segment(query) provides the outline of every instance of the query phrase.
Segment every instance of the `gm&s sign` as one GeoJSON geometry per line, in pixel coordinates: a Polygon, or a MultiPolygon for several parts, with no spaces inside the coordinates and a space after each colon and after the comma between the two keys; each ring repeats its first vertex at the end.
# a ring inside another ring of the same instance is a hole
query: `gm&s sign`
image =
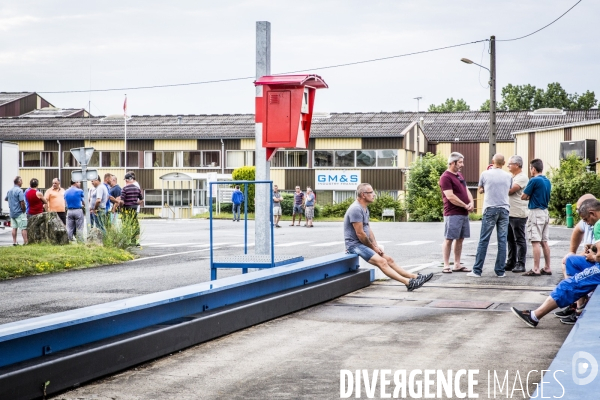
{"type": "Polygon", "coordinates": [[[346,191],[356,190],[357,186],[361,183],[361,170],[315,170],[315,190],[348,190],[346,191]]]}

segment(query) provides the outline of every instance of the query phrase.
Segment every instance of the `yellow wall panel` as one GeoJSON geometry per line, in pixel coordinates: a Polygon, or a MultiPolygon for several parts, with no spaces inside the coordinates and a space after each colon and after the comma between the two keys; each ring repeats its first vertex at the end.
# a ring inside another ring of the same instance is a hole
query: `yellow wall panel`
{"type": "Polygon", "coordinates": [[[403,149],[399,149],[398,152],[398,166],[401,168],[408,168],[409,166],[407,162],[407,151],[403,149]]]}
{"type": "Polygon", "coordinates": [[[280,190],[286,190],[285,173],[285,169],[271,169],[270,172],[270,178],[273,182],[274,185],[277,185],[280,190]]]}
{"type": "Polygon", "coordinates": [[[19,150],[22,151],[43,151],[44,149],[44,141],[39,140],[41,141],[16,141],[16,142],[19,146],[19,150]]]}
{"type": "Polygon", "coordinates": [[[92,147],[96,150],[100,151],[104,150],[105,151],[124,151],[124,140],[85,140],[85,147],[92,147]]]}
{"type": "Polygon", "coordinates": [[[241,139],[240,145],[240,149],[243,150],[255,150],[255,139],[241,139]]]}
{"type": "Polygon", "coordinates": [[[497,153],[502,154],[505,158],[505,164],[503,169],[507,171],[508,172],[509,171],[508,166],[508,162],[511,156],[515,155],[515,144],[510,142],[502,142],[496,144],[497,153]]]}
{"type": "MultiPolygon", "coordinates": [[[[25,188],[29,187],[30,179],[34,178],[38,179],[39,183],[39,188],[47,188],[45,180],[45,169],[19,169],[19,176],[21,176],[23,183],[22,187],[25,188]]],[[[58,170],[56,170],[57,174],[58,176],[58,170]]]]}
{"type": "Polygon", "coordinates": [[[528,133],[524,133],[522,134],[514,135],[515,140],[516,154],[522,157],[524,165],[523,167],[525,171],[528,171],[528,165],[527,167],[529,150],[528,133]]]}
{"type": "Polygon", "coordinates": [[[326,139],[315,139],[315,149],[332,150],[337,150],[335,149],[343,150],[362,149],[362,138],[328,138],[326,139]]]}
{"type": "Polygon", "coordinates": [[[437,152],[441,154],[444,158],[448,158],[451,153],[451,143],[438,143],[437,146],[437,152]]]}
{"type": "Polygon", "coordinates": [[[560,142],[564,140],[564,128],[557,129],[535,132],[535,156],[543,161],[544,165],[544,173],[549,172],[550,168],[558,168],[560,161],[559,150],[560,152],[560,142]]]}
{"type": "MultiPolygon", "coordinates": [[[[153,188],[156,189],[161,189],[162,187],[162,181],[160,177],[167,174],[175,172],[186,173],[197,173],[197,169],[155,169],[153,170],[154,176],[154,184],[153,188]]],[[[185,189],[188,186],[184,186],[185,189]]],[[[178,185],[181,183],[177,183],[178,185]]],[[[181,186],[177,186],[178,188],[181,186]]]]}
{"type": "Polygon", "coordinates": [[[197,150],[197,140],[191,139],[189,140],[154,140],[154,150],[197,150]]]}
{"type": "MultiPolygon", "coordinates": [[[[485,171],[491,162],[491,160],[489,157],[489,143],[479,143],[479,159],[478,164],[479,168],[478,169],[480,174],[482,173],[481,172],[485,171]]],[[[469,161],[465,160],[465,163],[469,161]]]]}

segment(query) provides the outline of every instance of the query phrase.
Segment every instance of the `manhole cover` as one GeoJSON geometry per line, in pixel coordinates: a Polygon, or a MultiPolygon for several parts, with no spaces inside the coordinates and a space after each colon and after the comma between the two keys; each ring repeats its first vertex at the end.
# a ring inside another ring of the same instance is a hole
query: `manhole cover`
{"type": "Polygon", "coordinates": [[[476,309],[486,309],[490,307],[494,302],[480,301],[471,301],[449,300],[438,300],[429,304],[429,307],[440,308],[453,308],[476,309]]]}

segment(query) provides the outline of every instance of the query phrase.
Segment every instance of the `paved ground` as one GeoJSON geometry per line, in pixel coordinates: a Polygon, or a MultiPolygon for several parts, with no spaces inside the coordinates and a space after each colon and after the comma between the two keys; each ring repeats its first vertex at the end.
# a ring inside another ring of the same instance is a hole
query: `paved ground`
{"type": "MultiPolygon", "coordinates": [[[[571,328],[548,316],[536,330],[527,328],[508,311],[510,305],[529,307],[540,304],[560,278],[560,259],[567,249],[570,230],[558,227],[551,228],[553,276],[531,278],[509,273],[507,278],[497,279],[492,272],[496,246],[491,244],[482,279],[468,278],[463,274],[441,274],[441,268],[429,263],[441,261],[442,224],[432,223],[374,223],[373,228],[378,238],[385,243],[387,253],[415,269],[430,264],[423,272],[436,272],[434,279],[422,289],[411,293],[390,281],[383,281],[330,302],[197,346],[56,397],[60,399],[160,399],[164,398],[201,399],[229,398],[234,399],[324,399],[340,397],[340,370],[375,369],[406,370],[423,369],[480,369],[476,391],[482,399],[488,397],[487,371],[497,371],[502,378],[508,370],[511,390],[518,370],[526,389],[525,377],[530,370],[543,370],[549,365],[571,328]]],[[[165,221],[143,221],[144,237],[141,255],[148,258],[126,264],[2,282],[0,288],[5,295],[0,299],[1,323],[208,280],[207,241],[207,220],[165,221]]],[[[300,254],[308,258],[343,250],[340,223],[322,223],[312,229],[286,226],[276,231],[276,254],[300,254]]],[[[218,254],[243,253],[242,224],[221,221],[216,224],[215,242],[220,244],[218,254]]],[[[465,244],[463,261],[468,266],[473,265],[480,224],[473,223],[471,242],[465,244]]],[[[533,382],[539,382],[539,373],[532,373],[529,386],[533,393],[533,382]]],[[[234,270],[221,272],[220,277],[240,272],[234,270]]],[[[10,236],[0,234],[0,243],[10,236]]],[[[513,395],[522,397],[519,390],[513,395]]]]}

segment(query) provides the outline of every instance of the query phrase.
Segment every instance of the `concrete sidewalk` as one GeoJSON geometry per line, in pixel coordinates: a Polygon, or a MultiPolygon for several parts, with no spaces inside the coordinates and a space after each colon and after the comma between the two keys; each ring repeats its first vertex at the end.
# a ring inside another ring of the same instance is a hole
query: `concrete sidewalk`
{"type": "MultiPolygon", "coordinates": [[[[461,274],[442,275],[436,266],[425,271],[438,271],[437,275],[429,284],[415,292],[409,293],[404,287],[388,281],[376,282],[368,288],[347,295],[330,302],[247,329],[189,349],[55,397],[59,399],[159,399],[166,398],[191,399],[340,399],[340,370],[368,370],[371,378],[374,370],[407,370],[407,376],[414,369],[448,370],[479,369],[474,390],[482,398],[488,398],[488,371],[497,372],[500,383],[508,372],[508,387],[512,390],[518,372],[524,389],[533,394],[542,370],[548,367],[571,328],[552,316],[545,318],[536,330],[527,328],[510,313],[509,305],[527,308],[540,304],[553,286],[549,280],[546,285],[536,280],[536,286],[529,286],[519,277],[470,279],[461,274]],[[527,386],[526,377],[530,370],[538,370],[531,374],[527,386]]],[[[497,398],[507,398],[505,385],[502,396],[497,386],[497,398]]],[[[514,396],[523,397],[518,384],[514,396]]],[[[363,383],[361,398],[367,398],[363,383]]],[[[460,386],[463,391],[467,390],[464,379],[460,386]]],[[[378,383],[375,398],[380,396],[378,383]]],[[[394,390],[393,377],[392,384],[387,393],[394,390]]]]}

